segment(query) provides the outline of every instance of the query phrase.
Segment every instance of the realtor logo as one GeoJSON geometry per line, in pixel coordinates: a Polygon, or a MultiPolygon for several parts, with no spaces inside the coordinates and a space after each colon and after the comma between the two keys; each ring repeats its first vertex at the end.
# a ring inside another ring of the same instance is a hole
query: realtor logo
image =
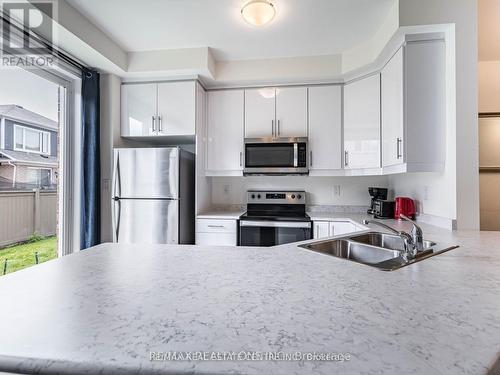
{"type": "Polygon", "coordinates": [[[1,66],[14,66],[26,68],[35,67],[46,67],[54,64],[53,48],[54,40],[54,29],[55,11],[56,9],[54,0],[41,0],[28,2],[20,0],[0,0],[0,10],[2,26],[1,51],[1,66]]]}

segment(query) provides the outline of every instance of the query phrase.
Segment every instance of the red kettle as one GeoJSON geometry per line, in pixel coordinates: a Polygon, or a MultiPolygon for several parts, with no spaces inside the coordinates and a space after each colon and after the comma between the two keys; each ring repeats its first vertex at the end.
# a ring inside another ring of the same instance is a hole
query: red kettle
{"type": "Polygon", "coordinates": [[[415,205],[415,203],[413,199],[406,197],[396,197],[395,200],[395,213],[394,218],[396,219],[400,219],[400,215],[402,214],[406,216],[411,219],[415,219],[416,210],[415,205]]]}

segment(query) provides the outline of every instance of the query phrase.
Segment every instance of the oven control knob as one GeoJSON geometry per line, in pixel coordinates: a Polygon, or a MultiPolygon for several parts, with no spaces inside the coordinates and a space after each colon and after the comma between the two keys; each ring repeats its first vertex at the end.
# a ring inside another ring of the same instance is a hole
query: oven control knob
{"type": "Polygon", "coordinates": [[[302,196],[299,194],[297,197],[299,200],[302,199],[302,196]]]}
{"type": "Polygon", "coordinates": [[[259,193],[257,197],[259,200],[261,197],[261,195],[259,193]]]}
{"type": "Polygon", "coordinates": [[[255,194],[252,194],[251,197],[253,199],[255,199],[255,194]]]}
{"type": "Polygon", "coordinates": [[[292,199],[295,199],[295,195],[293,193],[291,196],[292,199]]]}

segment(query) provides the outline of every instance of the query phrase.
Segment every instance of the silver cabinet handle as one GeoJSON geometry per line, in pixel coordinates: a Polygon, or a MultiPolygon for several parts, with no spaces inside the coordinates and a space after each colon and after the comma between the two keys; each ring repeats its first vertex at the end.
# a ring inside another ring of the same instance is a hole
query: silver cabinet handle
{"type": "Polygon", "coordinates": [[[277,135],[280,136],[280,120],[277,120],[277,135]]]}
{"type": "Polygon", "coordinates": [[[402,157],[401,149],[402,139],[398,137],[397,140],[397,159],[401,159],[402,157]]]}
{"type": "Polygon", "coordinates": [[[310,154],[310,165],[312,168],[313,162],[313,154],[311,149],[310,154]]]}
{"type": "Polygon", "coordinates": [[[348,150],[345,150],[344,155],[344,166],[348,166],[349,164],[348,156],[349,156],[348,150]]]}
{"type": "Polygon", "coordinates": [[[272,125],[272,136],[274,139],[275,135],[275,129],[274,120],[271,121],[272,125]]]}
{"type": "Polygon", "coordinates": [[[152,132],[154,133],[156,130],[156,123],[155,125],[156,116],[153,115],[152,118],[152,132]]]}
{"type": "Polygon", "coordinates": [[[159,133],[160,132],[164,131],[162,129],[162,118],[159,114],[158,119],[159,129],[159,133]]]}
{"type": "Polygon", "coordinates": [[[241,168],[243,164],[242,163],[242,153],[240,150],[239,157],[239,162],[241,168]]]}
{"type": "Polygon", "coordinates": [[[210,228],[225,228],[224,225],[206,225],[210,228]]]}

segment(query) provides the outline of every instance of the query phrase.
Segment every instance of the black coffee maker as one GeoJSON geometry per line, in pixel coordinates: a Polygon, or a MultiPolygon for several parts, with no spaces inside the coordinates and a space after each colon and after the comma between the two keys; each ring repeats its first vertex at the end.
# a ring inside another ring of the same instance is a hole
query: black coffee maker
{"type": "Polygon", "coordinates": [[[387,200],[388,190],[387,188],[371,187],[369,187],[368,190],[371,197],[371,202],[370,209],[368,209],[367,213],[370,214],[374,214],[374,202],[379,199],[382,200],[387,200]]]}

